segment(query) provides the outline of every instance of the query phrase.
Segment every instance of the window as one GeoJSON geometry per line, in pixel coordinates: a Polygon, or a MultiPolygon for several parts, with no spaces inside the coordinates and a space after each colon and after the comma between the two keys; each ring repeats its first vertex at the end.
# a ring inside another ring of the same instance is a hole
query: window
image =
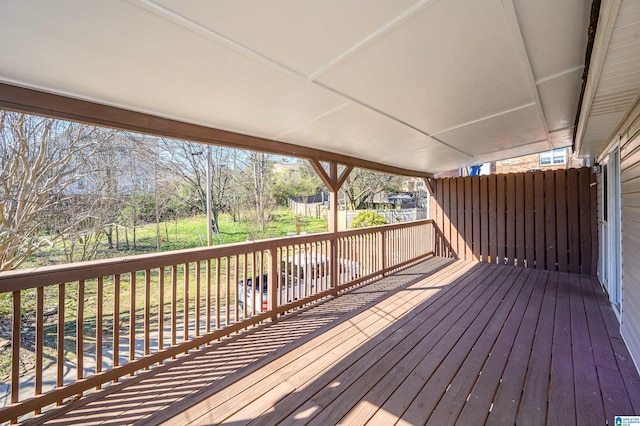
{"type": "Polygon", "coordinates": [[[549,151],[540,153],[540,165],[554,165],[565,164],[567,161],[567,157],[566,148],[562,148],[549,151]]]}

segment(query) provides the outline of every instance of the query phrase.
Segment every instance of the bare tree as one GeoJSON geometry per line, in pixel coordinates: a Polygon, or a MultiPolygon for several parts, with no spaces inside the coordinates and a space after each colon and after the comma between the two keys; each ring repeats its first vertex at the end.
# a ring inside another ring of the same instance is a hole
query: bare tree
{"type": "Polygon", "coordinates": [[[341,189],[347,201],[347,208],[350,210],[365,209],[368,204],[372,203],[374,195],[383,191],[393,192],[398,191],[404,179],[400,176],[390,175],[365,169],[356,168],[348,176],[341,189]]]}
{"type": "Polygon", "coordinates": [[[45,235],[46,228],[44,218],[60,204],[71,202],[64,190],[79,181],[82,177],[85,159],[91,156],[95,148],[93,135],[95,131],[94,127],[52,119],[5,111],[0,111],[0,270],[15,269],[31,255],[45,245],[49,245],[68,229],[68,226],[45,235]]]}
{"type": "Polygon", "coordinates": [[[209,168],[211,194],[212,226],[215,231],[219,231],[219,215],[229,210],[230,206],[230,194],[233,184],[233,169],[230,164],[235,151],[228,148],[174,140],[162,139],[160,149],[164,167],[182,180],[190,188],[195,192],[195,198],[187,191],[182,201],[188,204],[199,211],[206,212],[207,195],[206,190],[206,184],[207,168],[209,168]],[[211,161],[209,165],[207,159],[208,155],[211,161]]]}
{"type": "Polygon", "coordinates": [[[270,193],[270,184],[271,180],[270,175],[271,169],[268,155],[264,153],[249,151],[244,158],[245,166],[244,171],[243,186],[253,201],[257,220],[260,225],[261,230],[264,231],[266,223],[268,219],[268,212],[273,204],[273,198],[270,193]]]}

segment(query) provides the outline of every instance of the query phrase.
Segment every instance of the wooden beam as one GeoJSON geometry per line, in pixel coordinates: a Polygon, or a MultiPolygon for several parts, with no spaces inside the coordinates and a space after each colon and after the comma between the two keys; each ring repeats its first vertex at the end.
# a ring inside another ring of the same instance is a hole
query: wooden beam
{"type": "Polygon", "coordinates": [[[426,185],[429,191],[431,196],[433,196],[435,192],[432,180],[434,178],[428,177],[424,177],[426,178],[423,178],[426,185]]]}
{"type": "Polygon", "coordinates": [[[348,165],[342,172],[338,178],[337,183],[336,181],[337,186],[337,190],[339,190],[342,186],[346,180],[353,169],[354,168],[352,165],[348,165]]]}
{"type": "Polygon", "coordinates": [[[334,190],[334,183],[331,178],[322,165],[318,160],[314,159],[308,159],[308,161],[328,189],[333,192],[334,190]]]}
{"type": "Polygon", "coordinates": [[[247,135],[170,119],[125,109],[21,87],[0,83],[0,108],[90,124],[147,134],[235,148],[321,161],[327,161],[399,175],[415,177],[431,177],[431,173],[406,169],[300,145],[247,135]]]}

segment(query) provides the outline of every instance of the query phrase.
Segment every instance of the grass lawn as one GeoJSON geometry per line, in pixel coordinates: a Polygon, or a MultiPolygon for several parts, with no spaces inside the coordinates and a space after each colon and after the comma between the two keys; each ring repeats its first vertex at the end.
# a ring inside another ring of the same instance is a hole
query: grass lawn
{"type": "MultiPolygon", "coordinates": [[[[297,217],[286,208],[281,208],[272,212],[270,221],[266,223],[264,230],[260,229],[257,221],[249,216],[243,216],[240,221],[234,222],[231,214],[222,214],[219,218],[219,234],[214,234],[213,243],[217,245],[279,237],[296,234],[296,226],[301,233],[315,233],[327,231],[327,224],[324,220],[306,217],[297,217]]],[[[207,240],[206,215],[198,215],[188,218],[160,223],[161,252],[206,246],[207,240]]],[[[109,249],[104,236],[97,255],[98,259],[109,258],[156,252],[156,224],[152,223],[136,228],[136,244],[133,248],[133,233],[132,229],[119,228],[119,240],[118,249],[109,249]]],[[[45,247],[21,265],[21,269],[49,265],[68,263],[60,246],[59,242],[53,247],[45,247]]]]}

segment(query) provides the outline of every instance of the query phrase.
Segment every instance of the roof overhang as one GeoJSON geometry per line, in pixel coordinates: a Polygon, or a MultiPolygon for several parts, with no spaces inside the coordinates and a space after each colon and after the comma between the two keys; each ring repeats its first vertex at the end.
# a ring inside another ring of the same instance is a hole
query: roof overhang
{"type": "Polygon", "coordinates": [[[577,123],[575,142],[575,151],[579,157],[597,158],[611,141],[615,140],[621,125],[631,110],[640,100],[640,0],[602,0],[598,20],[582,102],[577,123]]]}
{"type": "Polygon", "coordinates": [[[42,105],[32,105],[27,94],[19,104],[4,96],[21,88],[54,95],[61,106],[49,115],[71,118],[63,101],[79,102],[96,112],[109,107],[116,117],[130,111],[137,118],[202,133],[210,129],[210,135],[200,141],[216,143],[222,133],[250,148],[269,150],[272,143],[296,156],[304,152],[322,159],[336,155],[369,168],[386,167],[419,175],[572,145],[586,47],[590,1],[516,0],[358,0],[341,2],[284,0],[265,2],[146,0],[99,2],[0,0],[0,82],[4,84],[0,99],[6,107],[43,113],[42,105]]]}

